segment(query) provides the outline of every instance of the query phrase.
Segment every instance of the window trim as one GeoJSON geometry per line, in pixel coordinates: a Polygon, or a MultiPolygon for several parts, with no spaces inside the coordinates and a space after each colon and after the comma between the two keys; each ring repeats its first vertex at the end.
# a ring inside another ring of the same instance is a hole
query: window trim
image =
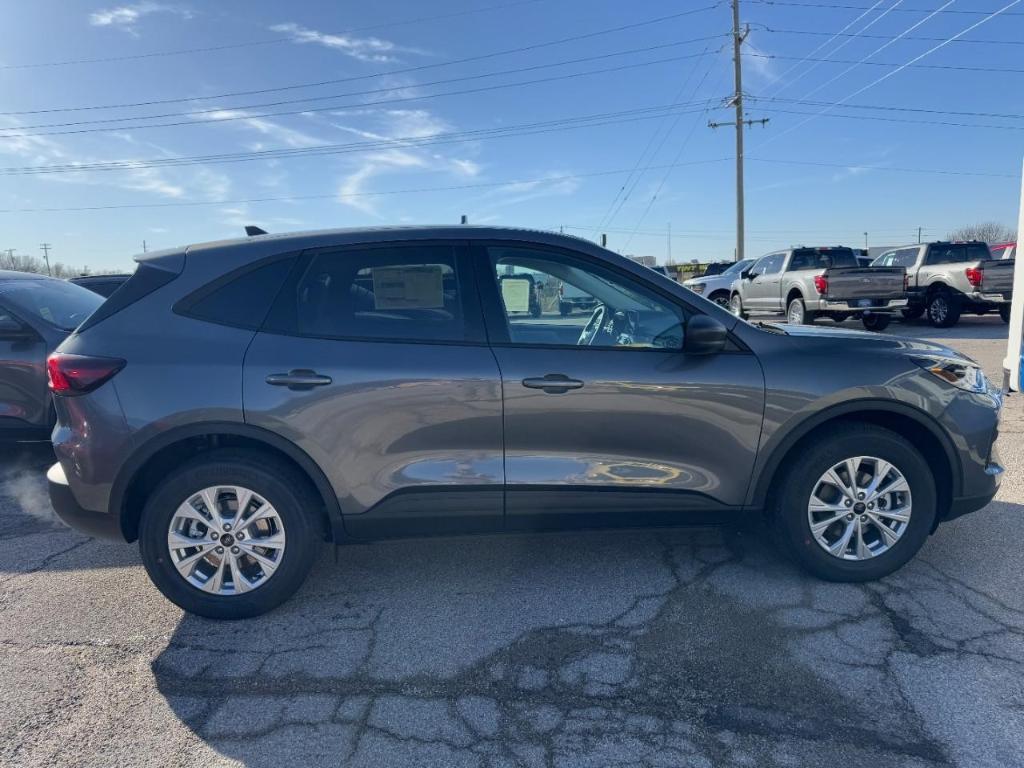
{"type": "MultiPolygon", "coordinates": [[[[472,261],[475,269],[480,300],[489,343],[491,347],[548,350],[564,350],[623,353],[637,353],[652,352],[662,354],[685,354],[685,348],[673,349],[654,347],[623,347],[591,346],[583,347],[573,344],[542,344],[512,341],[509,332],[506,313],[503,308],[488,249],[492,247],[531,249],[582,261],[586,264],[596,263],[598,267],[624,279],[638,283],[648,292],[677,308],[685,315],[687,321],[693,316],[704,313],[694,306],[676,296],[612,263],[573,249],[527,241],[479,240],[471,243],[472,261]]],[[[744,345],[736,339],[730,330],[728,337],[735,350],[725,349],[722,354],[737,353],[748,353],[744,345]]]]}
{"type": "Polygon", "coordinates": [[[487,341],[474,272],[468,253],[467,242],[461,240],[405,240],[325,246],[301,251],[288,278],[284,281],[262,323],[258,332],[290,337],[330,341],[457,346],[487,346],[487,341]],[[276,318],[275,314],[284,312],[283,297],[292,295],[314,258],[327,254],[410,248],[415,249],[438,246],[450,248],[453,256],[454,271],[459,282],[465,338],[461,340],[366,336],[352,334],[328,335],[300,333],[297,326],[297,312],[292,312],[290,318],[276,318]]]}

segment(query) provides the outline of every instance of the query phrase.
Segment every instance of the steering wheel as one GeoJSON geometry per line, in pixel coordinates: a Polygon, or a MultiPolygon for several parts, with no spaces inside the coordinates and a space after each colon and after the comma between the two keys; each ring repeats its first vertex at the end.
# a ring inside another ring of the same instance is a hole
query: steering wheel
{"type": "Polygon", "coordinates": [[[600,333],[605,321],[607,314],[607,310],[605,304],[598,304],[593,311],[592,315],[583,329],[577,342],[577,346],[587,346],[592,345],[600,333]]]}

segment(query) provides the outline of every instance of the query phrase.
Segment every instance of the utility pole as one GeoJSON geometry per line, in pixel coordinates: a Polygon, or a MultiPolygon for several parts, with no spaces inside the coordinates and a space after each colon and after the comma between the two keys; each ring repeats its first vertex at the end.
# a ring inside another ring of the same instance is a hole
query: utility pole
{"type": "Polygon", "coordinates": [[[671,222],[667,222],[667,264],[672,264],[672,243],[671,226],[671,222]]]}
{"type": "Polygon", "coordinates": [[[603,233],[602,232],[601,239],[601,246],[603,247],[607,247],[607,234],[603,233]]]}
{"type": "Polygon", "coordinates": [[[764,125],[768,122],[768,118],[748,120],[744,118],[742,80],[742,45],[749,33],[749,24],[741,29],[740,23],[739,0],[731,0],[733,19],[733,33],[735,91],[730,104],[734,107],[736,118],[731,122],[708,122],[709,127],[713,128],[734,125],[736,130],[736,238],[735,261],[744,259],[744,172],[743,168],[744,148],[744,129],[756,123],[764,125]]]}
{"type": "Polygon", "coordinates": [[[46,264],[47,270],[48,275],[52,276],[52,273],[48,256],[50,250],[52,246],[48,243],[41,243],[40,248],[44,253],[44,259],[46,264]]]}
{"type": "Polygon", "coordinates": [[[147,244],[145,239],[142,241],[142,245],[143,253],[147,253],[147,244]]]}
{"type": "Polygon", "coordinates": [[[865,242],[865,251],[869,251],[868,244],[868,232],[865,231],[863,234],[864,234],[865,242]]]}
{"type": "Polygon", "coordinates": [[[919,226],[917,229],[917,243],[921,245],[922,237],[922,227],[919,226]]]}

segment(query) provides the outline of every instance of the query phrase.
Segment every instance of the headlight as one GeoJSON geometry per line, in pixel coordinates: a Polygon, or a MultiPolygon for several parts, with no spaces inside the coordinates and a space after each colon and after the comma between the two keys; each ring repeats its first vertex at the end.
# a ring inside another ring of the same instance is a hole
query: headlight
{"type": "Polygon", "coordinates": [[[981,368],[969,362],[957,359],[945,358],[914,358],[914,362],[929,372],[946,382],[963,390],[976,393],[986,393],[989,389],[988,380],[981,368]]]}
{"type": "Polygon", "coordinates": [[[698,294],[702,294],[705,288],[705,283],[693,283],[688,286],[691,290],[698,294]]]}

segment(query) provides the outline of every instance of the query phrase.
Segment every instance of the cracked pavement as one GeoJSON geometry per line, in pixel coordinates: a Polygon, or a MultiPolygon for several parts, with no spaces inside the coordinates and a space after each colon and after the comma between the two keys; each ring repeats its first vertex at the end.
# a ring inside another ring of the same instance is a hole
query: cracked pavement
{"type": "MultiPolygon", "coordinates": [[[[45,497],[43,471],[51,460],[46,448],[7,452],[0,472],[0,761],[3,766],[320,766],[805,766],[1012,766],[1024,764],[1024,594],[1019,586],[1024,557],[1015,532],[1024,514],[1024,398],[1014,395],[1007,401],[999,447],[1009,470],[998,498],[985,510],[941,527],[914,561],[889,579],[865,585],[826,584],[805,576],[776,554],[760,528],[583,533],[414,541],[343,548],[336,563],[327,547],[302,592],[263,618],[223,624],[184,615],[149,584],[134,547],[91,540],[55,522],[45,497]]],[[[976,358],[998,382],[1006,330],[999,320],[966,318],[950,332],[897,324],[891,331],[942,339],[976,358]]]]}

